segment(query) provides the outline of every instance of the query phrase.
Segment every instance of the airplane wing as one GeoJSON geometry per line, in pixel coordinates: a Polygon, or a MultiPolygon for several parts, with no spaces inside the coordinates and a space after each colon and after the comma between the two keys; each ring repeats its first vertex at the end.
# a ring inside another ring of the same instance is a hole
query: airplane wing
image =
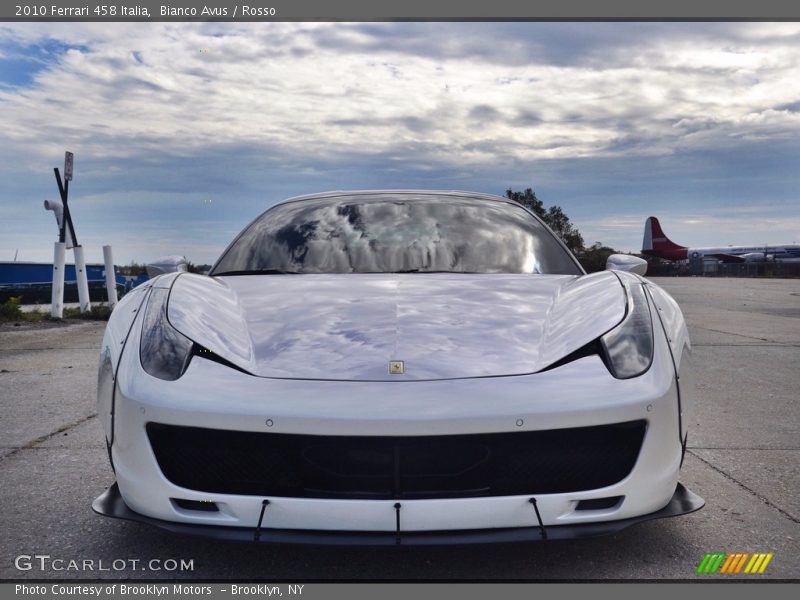
{"type": "Polygon", "coordinates": [[[717,253],[715,254],[706,254],[705,257],[713,257],[723,262],[732,263],[741,263],[746,261],[743,257],[739,256],[722,253],[717,253]]]}

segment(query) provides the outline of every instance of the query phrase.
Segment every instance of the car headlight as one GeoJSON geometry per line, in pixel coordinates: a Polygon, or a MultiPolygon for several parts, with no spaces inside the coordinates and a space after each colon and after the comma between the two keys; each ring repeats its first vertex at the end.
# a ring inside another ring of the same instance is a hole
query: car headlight
{"type": "Polygon", "coordinates": [[[653,329],[651,315],[646,295],[641,284],[635,284],[627,287],[628,295],[628,309],[625,317],[619,325],[601,338],[607,359],[609,369],[614,377],[621,379],[626,379],[638,376],[645,372],[651,365],[653,357],[653,329]]]}
{"type": "Polygon", "coordinates": [[[185,371],[192,356],[193,342],[170,325],[167,316],[167,303],[170,290],[163,288],[152,288],[145,312],[140,345],[140,360],[144,369],[148,374],[161,379],[170,381],[178,379],[185,371]]]}

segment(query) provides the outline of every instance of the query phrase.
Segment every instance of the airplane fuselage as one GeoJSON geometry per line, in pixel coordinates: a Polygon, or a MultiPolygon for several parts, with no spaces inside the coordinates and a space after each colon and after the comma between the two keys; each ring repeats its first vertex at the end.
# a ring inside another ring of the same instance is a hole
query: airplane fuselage
{"type": "Polygon", "coordinates": [[[645,223],[642,250],[643,254],[653,256],[672,261],[679,261],[704,258],[715,259],[725,262],[762,262],[766,261],[789,262],[800,262],[800,244],[772,244],[741,246],[707,247],[692,248],[679,245],[670,240],[663,231],[657,218],[650,216],[645,223]]]}
{"type": "Polygon", "coordinates": [[[791,260],[800,260],[800,245],[793,244],[777,245],[741,246],[706,247],[702,248],[686,248],[686,258],[690,259],[703,257],[724,259],[724,257],[729,256],[742,258],[746,261],[758,262],[768,260],[784,261],[791,260]]]}

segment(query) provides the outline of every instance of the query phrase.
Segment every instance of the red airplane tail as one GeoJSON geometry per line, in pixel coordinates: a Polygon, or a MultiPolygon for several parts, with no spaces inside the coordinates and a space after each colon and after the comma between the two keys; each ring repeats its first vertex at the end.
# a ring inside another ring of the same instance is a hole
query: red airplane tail
{"type": "Polygon", "coordinates": [[[645,225],[642,249],[643,254],[654,256],[670,260],[682,260],[687,258],[687,248],[674,243],[665,235],[657,218],[652,216],[647,218],[645,225]]]}

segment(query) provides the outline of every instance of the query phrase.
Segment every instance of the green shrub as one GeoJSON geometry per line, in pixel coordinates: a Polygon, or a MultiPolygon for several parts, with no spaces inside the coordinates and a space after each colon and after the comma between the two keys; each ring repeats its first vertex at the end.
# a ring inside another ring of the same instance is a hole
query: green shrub
{"type": "Polygon", "coordinates": [[[10,297],[5,303],[0,304],[0,319],[5,320],[20,320],[23,316],[20,306],[21,296],[14,297],[10,297]]]}

